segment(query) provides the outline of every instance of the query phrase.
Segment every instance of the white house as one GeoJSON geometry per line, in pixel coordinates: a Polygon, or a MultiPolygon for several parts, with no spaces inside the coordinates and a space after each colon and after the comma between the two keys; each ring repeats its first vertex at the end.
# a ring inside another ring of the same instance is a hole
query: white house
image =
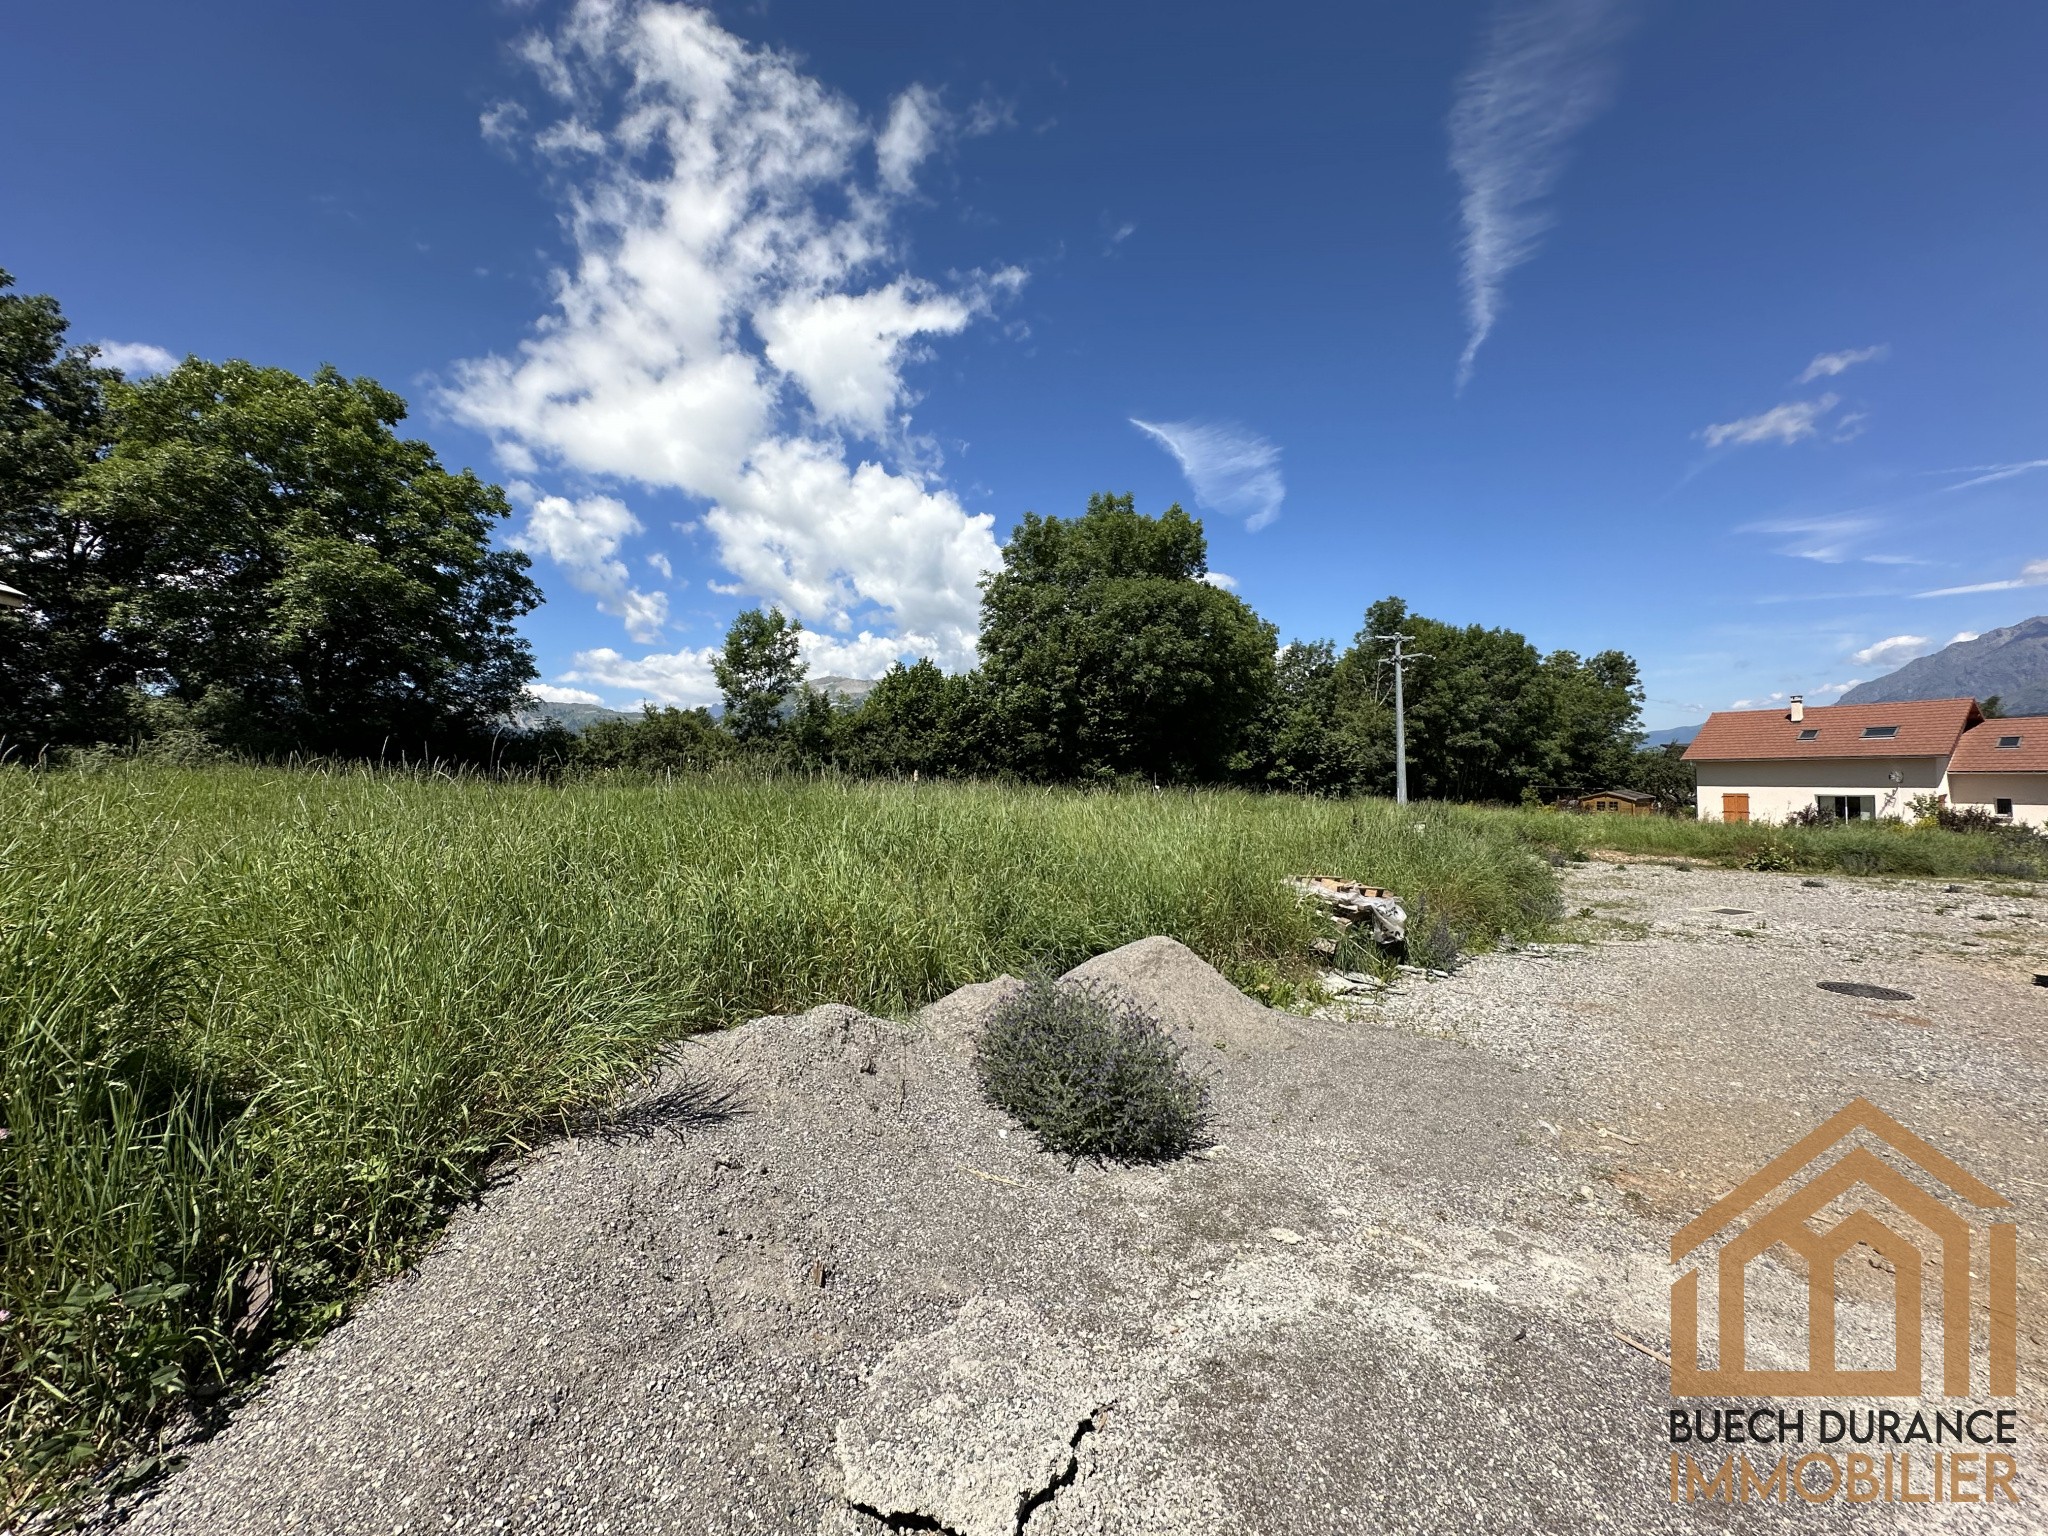
{"type": "Polygon", "coordinates": [[[1930,793],[1954,797],[1950,784],[1951,764],[1964,737],[1984,722],[1975,700],[1970,698],[1807,708],[1796,694],[1785,709],[1714,712],[1684,754],[1697,770],[1699,820],[1778,821],[1815,806],[1843,820],[1908,815],[1911,798],[1930,793]]]}
{"type": "Polygon", "coordinates": [[[1949,764],[1950,802],[1958,808],[1974,806],[2021,824],[2048,829],[2048,716],[1989,719],[1965,733],[1949,764]]]}

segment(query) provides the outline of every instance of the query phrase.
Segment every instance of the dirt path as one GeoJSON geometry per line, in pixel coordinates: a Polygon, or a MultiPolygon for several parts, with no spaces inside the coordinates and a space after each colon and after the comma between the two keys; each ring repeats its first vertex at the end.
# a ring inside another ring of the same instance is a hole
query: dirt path
{"type": "MultiPolygon", "coordinates": [[[[993,990],[969,988],[908,1027],[828,1008],[711,1038],[617,1130],[548,1148],[463,1217],[414,1276],[384,1288],[322,1345],[295,1360],[128,1523],[142,1532],[653,1532],[1264,1533],[1761,1529],[1924,1524],[1926,1510],[1671,1505],[1666,1488],[1667,1371],[1633,1344],[1665,1350],[1672,1229],[1855,1094],[1866,1094],[2015,1198],[2024,1234],[2044,1233],[2047,991],[2026,985],[2048,907],[2031,896],[1600,865],[1571,873],[1570,895],[1602,942],[1485,958],[1446,982],[1415,982],[1350,1018],[1300,1019],[1255,1008],[1175,945],[1151,940],[1090,964],[1174,1021],[1215,1083],[1218,1147],[1167,1169],[1071,1169],[1034,1149],[973,1094],[968,1042],[993,990]],[[1831,977],[1887,983],[1915,998],[1881,1005],[1817,991],[1831,977]]],[[[1936,1511],[1944,1529],[2026,1529],[2040,1506],[2038,1401],[2023,1428],[2024,1507],[1936,1511]]],[[[2022,1314],[2023,1383],[2043,1380],[2040,1303],[2022,1314]]],[[[1765,1285],[1757,1333],[1789,1329],[1799,1298],[1765,1285]]],[[[1877,1314],[1853,1293],[1845,1305],[1844,1343],[1865,1342],[1877,1314]]],[[[2040,1296],[2039,1238],[2026,1236],[2026,1297],[2040,1296]]]]}

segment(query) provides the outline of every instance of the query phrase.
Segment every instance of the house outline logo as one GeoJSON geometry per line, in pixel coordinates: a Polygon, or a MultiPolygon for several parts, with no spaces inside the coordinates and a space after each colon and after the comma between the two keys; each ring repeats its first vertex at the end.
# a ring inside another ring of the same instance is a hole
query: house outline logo
{"type": "Polygon", "coordinates": [[[2017,1228],[2011,1220],[1989,1221],[1988,1213],[2011,1209],[2011,1202],[1866,1099],[1858,1098],[1769,1162],[1673,1235],[1670,1260],[1675,1264],[1741,1225],[1755,1207],[1793,1182],[1859,1131],[1910,1163],[1978,1215],[1968,1220],[1860,1142],[1722,1244],[1717,1261],[1718,1367],[1702,1368],[1699,1355],[1700,1265],[1685,1269],[1670,1286],[1671,1388],[1673,1396],[1923,1396],[1923,1253],[1913,1237],[1864,1208],[1851,1210],[1820,1231],[1807,1222],[1858,1188],[1877,1196],[1933,1235],[1939,1252],[1941,1396],[1971,1395],[1974,1226],[1983,1226],[1987,1266],[1987,1385],[1991,1397],[2017,1396],[2017,1228]],[[1746,1363],[1745,1287],[1748,1264],[1780,1244],[1805,1260],[1808,1297],[1808,1363],[1804,1370],[1751,1370],[1746,1363]],[[1858,1244],[1866,1244],[1893,1264],[1894,1354],[1890,1369],[1840,1369],[1836,1363],[1836,1263],[1858,1244]]]}

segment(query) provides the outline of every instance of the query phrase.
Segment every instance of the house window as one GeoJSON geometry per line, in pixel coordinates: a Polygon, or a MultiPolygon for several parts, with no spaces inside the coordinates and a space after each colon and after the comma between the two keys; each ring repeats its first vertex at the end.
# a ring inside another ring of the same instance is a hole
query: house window
{"type": "Polygon", "coordinates": [[[1994,802],[1996,815],[2010,818],[2013,814],[2013,801],[2009,798],[1997,798],[1994,802]]]}
{"type": "Polygon", "coordinates": [[[2006,750],[2016,750],[2020,748],[2022,739],[2020,735],[2000,736],[1996,742],[1997,749],[2006,750]]]}
{"type": "Polygon", "coordinates": [[[1797,739],[1802,742],[1816,741],[1820,733],[1817,728],[1808,728],[1800,731],[1797,739]]]}
{"type": "Polygon", "coordinates": [[[1864,795],[1819,795],[1817,799],[1818,807],[1822,813],[1839,820],[1874,819],[1876,812],[1876,796],[1864,795]]]}
{"type": "Polygon", "coordinates": [[[1864,727],[1862,734],[1863,739],[1888,739],[1895,738],[1899,729],[1898,725],[1873,725],[1864,727]]]}

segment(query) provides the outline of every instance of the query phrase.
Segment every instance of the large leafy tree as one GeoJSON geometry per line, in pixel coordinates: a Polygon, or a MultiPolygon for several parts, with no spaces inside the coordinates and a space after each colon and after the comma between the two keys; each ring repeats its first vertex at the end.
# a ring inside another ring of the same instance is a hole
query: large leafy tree
{"type": "Polygon", "coordinates": [[[807,673],[798,648],[802,625],[787,618],[778,608],[742,610],[729,628],[721,654],[713,661],[713,670],[724,699],[724,723],[739,741],[758,743],[778,734],[784,725],[785,706],[801,689],[807,673]]]}
{"type": "Polygon", "coordinates": [[[159,379],[109,387],[115,446],[82,477],[69,501],[78,516],[140,551],[137,568],[109,615],[145,684],[193,707],[204,730],[226,744],[251,751],[310,750],[356,754],[455,748],[512,711],[535,672],[528,647],[512,625],[540,602],[523,554],[491,547],[493,527],[509,513],[502,491],[469,473],[449,474],[425,443],[395,435],[406,404],[376,383],[324,368],[309,380],[280,369],[190,360],[159,379]]]}
{"type": "Polygon", "coordinates": [[[55,299],[12,293],[12,276],[0,269],[0,581],[26,594],[26,607],[0,610],[0,751],[32,749],[55,740],[92,739],[97,723],[120,712],[121,690],[131,679],[107,615],[123,577],[132,576],[132,551],[108,546],[100,531],[83,523],[66,503],[73,486],[109,446],[104,391],[119,376],[95,366],[92,349],[66,346],[66,322],[55,299]]]}
{"type": "Polygon", "coordinates": [[[178,710],[217,744],[254,753],[467,751],[486,741],[535,674],[529,648],[512,626],[540,602],[523,554],[491,547],[491,533],[509,510],[499,488],[443,469],[426,443],[397,437],[405,402],[373,382],[324,369],[309,381],[285,370],[191,359],[160,378],[131,383],[93,364],[90,349],[64,349],[62,317],[48,299],[0,299],[0,579],[27,592],[30,604],[8,621],[15,719],[6,724],[30,743],[61,745],[120,739],[147,718],[178,710]]]}
{"type": "Polygon", "coordinates": [[[1238,598],[1207,582],[1206,540],[1200,524],[1175,505],[1156,518],[1139,515],[1130,496],[1097,494],[1079,519],[1026,515],[1004,550],[1004,568],[984,581],[980,646],[992,717],[1011,766],[1026,775],[1054,779],[1139,775],[1170,781],[1215,779],[1237,767],[1272,686],[1275,632],[1238,598]]]}

